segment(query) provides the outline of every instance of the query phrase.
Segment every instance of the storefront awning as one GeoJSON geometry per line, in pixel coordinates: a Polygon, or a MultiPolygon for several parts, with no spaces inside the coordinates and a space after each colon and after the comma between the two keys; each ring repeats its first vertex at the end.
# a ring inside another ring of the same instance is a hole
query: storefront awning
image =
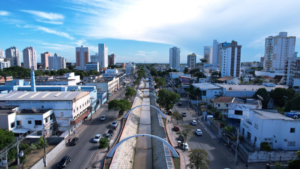
{"type": "Polygon", "coordinates": [[[14,134],[15,133],[26,133],[31,129],[18,128],[16,128],[12,130],[14,134]]]}

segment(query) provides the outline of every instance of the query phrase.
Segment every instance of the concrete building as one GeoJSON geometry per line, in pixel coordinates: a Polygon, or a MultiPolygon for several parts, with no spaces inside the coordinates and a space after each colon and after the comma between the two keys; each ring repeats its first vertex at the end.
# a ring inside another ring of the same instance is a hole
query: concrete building
{"type": "Polygon", "coordinates": [[[114,78],[101,78],[99,79],[95,82],[86,82],[85,84],[89,86],[96,86],[98,92],[99,91],[106,92],[108,93],[108,97],[109,97],[115,92],[119,90],[119,78],[118,78],[112,77],[114,78]]]}
{"type": "Polygon", "coordinates": [[[28,47],[24,49],[23,52],[23,65],[24,63],[23,67],[29,69],[33,70],[37,70],[37,61],[36,52],[33,47],[28,47]]]}
{"type": "Polygon", "coordinates": [[[279,150],[277,149],[284,150],[299,150],[300,142],[300,123],[299,119],[294,119],[280,114],[273,110],[249,110],[249,118],[242,118],[240,125],[240,134],[246,139],[255,144],[256,147],[260,148],[260,144],[263,142],[268,142],[272,149],[279,150]]]}
{"type": "Polygon", "coordinates": [[[131,63],[126,63],[126,75],[129,75],[134,74],[135,70],[135,64],[131,63]]]}
{"type": "Polygon", "coordinates": [[[14,66],[21,66],[20,55],[20,54],[19,50],[15,47],[14,46],[5,50],[6,58],[12,59],[10,60],[11,64],[9,65],[14,66]]]}
{"type": "Polygon", "coordinates": [[[86,70],[87,72],[91,70],[95,70],[99,72],[99,62],[88,62],[86,65],[86,70]]]}
{"type": "Polygon", "coordinates": [[[90,62],[99,62],[99,58],[98,53],[95,53],[95,55],[91,55],[90,58],[90,62]]]}
{"type": "Polygon", "coordinates": [[[219,98],[215,98],[210,101],[211,106],[215,108],[217,111],[221,111],[227,113],[228,113],[228,110],[229,106],[234,98],[235,97],[217,97],[219,98]]]}
{"type": "Polygon", "coordinates": [[[236,77],[240,77],[241,65],[241,50],[242,46],[237,43],[236,41],[232,41],[231,43],[227,43],[227,42],[221,44],[222,46],[220,50],[220,55],[219,55],[221,60],[220,64],[221,72],[221,77],[228,76],[236,77]]]}
{"type": "Polygon", "coordinates": [[[90,63],[90,54],[89,47],[84,47],[83,45],[80,47],[76,47],[76,69],[79,70],[86,70],[86,65],[89,61],[90,63]]]}
{"type": "Polygon", "coordinates": [[[280,32],[279,35],[275,36],[269,36],[269,37],[265,39],[265,44],[264,65],[264,70],[267,71],[283,71],[288,58],[290,58],[294,57],[295,51],[296,36],[292,36],[288,37],[286,32],[280,32]]]}
{"type": "Polygon", "coordinates": [[[4,51],[0,49],[0,58],[5,58],[4,53],[4,51]]]}
{"type": "Polygon", "coordinates": [[[108,55],[108,63],[109,61],[108,65],[116,65],[116,55],[114,53],[110,55],[108,55]]]}
{"type": "Polygon", "coordinates": [[[169,51],[169,66],[173,69],[179,69],[180,65],[180,48],[174,47],[172,48],[170,48],[169,51]]]}
{"type": "Polygon", "coordinates": [[[191,53],[193,54],[189,54],[187,57],[187,64],[189,68],[194,69],[196,68],[196,61],[197,57],[195,53],[191,53]]]}
{"type": "Polygon", "coordinates": [[[53,56],[48,52],[44,52],[46,53],[42,53],[41,56],[41,60],[42,68],[47,69],[49,69],[49,65],[48,58],[49,56],[53,56]]]}
{"type": "Polygon", "coordinates": [[[3,68],[8,68],[12,65],[9,64],[11,64],[11,60],[8,58],[2,58],[1,56],[0,61],[0,69],[3,70],[3,68]]]}
{"type": "Polygon", "coordinates": [[[54,56],[50,56],[48,57],[49,61],[48,59],[49,63],[49,70],[55,70],[66,69],[66,59],[65,61],[64,57],[56,55],[58,54],[56,53],[55,52],[54,56]]]}
{"type": "Polygon", "coordinates": [[[217,40],[214,40],[213,43],[213,51],[212,64],[217,65],[221,64],[220,63],[219,54],[219,44],[217,40]]]}
{"type": "Polygon", "coordinates": [[[300,58],[296,57],[291,57],[293,58],[287,58],[287,60],[285,64],[285,69],[284,71],[286,79],[286,85],[292,86],[293,89],[298,90],[300,89],[300,58]]]}
{"type": "Polygon", "coordinates": [[[36,85],[67,85],[72,86],[77,85],[80,81],[80,76],[75,74],[74,72],[69,72],[71,73],[66,73],[62,76],[38,76],[36,79],[36,85]]]}
{"type": "Polygon", "coordinates": [[[107,68],[108,66],[108,49],[106,45],[104,44],[99,44],[98,47],[99,63],[100,67],[103,68],[107,68]]]}
{"type": "Polygon", "coordinates": [[[223,95],[223,92],[222,88],[216,85],[209,83],[192,83],[192,86],[197,89],[198,87],[202,94],[200,98],[199,96],[199,100],[201,100],[206,102],[215,98],[219,97],[223,95]]]}
{"type": "Polygon", "coordinates": [[[213,46],[204,46],[204,59],[208,61],[207,62],[208,64],[212,64],[213,62],[213,46]]]}

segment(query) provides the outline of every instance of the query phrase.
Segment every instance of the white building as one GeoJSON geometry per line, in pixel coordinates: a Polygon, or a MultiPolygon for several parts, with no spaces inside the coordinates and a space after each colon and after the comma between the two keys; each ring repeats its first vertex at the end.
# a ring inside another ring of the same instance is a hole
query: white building
{"type": "Polygon", "coordinates": [[[10,60],[11,64],[9,65],[14,66],[21,66],[20,55],[20,54],[19,50],[15,47],[14,46],[5,50],[6,58],[12,59],[10,60]]]}
{"type": "Polygon", "coordinates": [[[99,72],[99,62],[88,62],[86,65],[86,70],[87,72],[91,70],[95,70],[99,72]]]}
{"type": "Polygon", "coordinates": [[[262,109],[262,104],[260,100],[252,99],[245,99],[233,98],[233,99],[229,105],[228,110],[228,118],[239,119],[239,120],[243,118],[249,118],[249,114],[250,110],[257,109],[262,109]]]}
{"type": "Polygon", "coordinates": [[[170,78],[172,79],[179,78],[181,76],[191,77],[191,74],[185,74],[182,72],[169,72],[170,78]]]}
{"type": "Polygon", "coordinates": [[[219,54],[219,44],[217,40],[214,40],[213,43],[213,51],[212,64],[217,65],[221,64],[220,63],[219,54]]]}
{"type": "Polygon", "coordinates": [[[293,58],[288,58],[286,64],[285,68],[286,80],[286,85],[292,86],[292,88],[299,90],[300,88],[300,58],[296,57],[291,57],[293,58]]]}
{"type": "Polygon", "coordinates": [[[98,53],[95,53],[95,55],[91,55],[90,58],[90,62],[99,62],[99,58],[98,53]]]}
{"type": "Polygon", "coordinates": [[[126,75],[129,75],[134,74],[135,70],[135,64],[131,63],[126,63],[126,75]]]}
{"type": "Polygon", "coordinates": [[[119,78],[117,77],[114,77],[110,78],[101,78],[99,79],[95,82],[87,82],[86,85],[89,86],[96,86],[98,92],[99,91],[103,91],[108,92],[109,95],[112,94],[118,90],[119,90],[119,78]]]}
{"type": "Polygon", "coordinates": [[[0,58],[0,69],[3,70],[3,68],[9,68],[11,63],[9,58],[0,58]]]}
{"type": "Polygon", "coordinates": [[[33,47],[28,47],[24,49],[23,52],[23,63],[24,68],[27,68],[33,70],[37,70],[37,61],[36,52],[33,47]]]}
{"type": "Polygon", "coordinates": [[[3,101],[6,103],[6,106],[17,106],[21,109],[30,109],[34,108],[39,109],[52,109],[54,114],[60,130],[64,131],[72,127],[76,127],[81,124],[84,118],[88,117],[89,111],[89,107],[91,103],[90,100],[90,96],[89,92],[81,92],[73,91],[71,92],[12,92],[5,94],[0,94],[0,102],[3,101]]]}
{"type": "Polygon", "coordinates": [[[116,69],[106,69],[106,72],[104,73],[111,74],[117,74],[118,72],[118,70],[116,69]]]}
{"type": "Polygon", "coordinates": [[[222,49],[221,47],[220,52],[221,66],[220,64],[221,70],[221,77],[228,76],[236,77],[240,77],[241,65],[241,45],[238,45],[236,41],[232,41],[231,43],[222,43],[222,49]]]}
{"type": "Polygon", "coordinates": [[[209,83],[192,83],[192,86],[195,88],[199,88],[202,94],[200,99],[199,97],[199,100],[205,101],[205,102],[218,97],[221,96],[222,96],[223,90],[222,92],[222,88],[216,85],[209,83]]]}
{"type": "Polygon", "coordinates": [[[82,46],[80,47],[76,47],[76,69],[79,70],[86,70],[86,65],[89,61],[90,63],[90,54],[89,47],[86,47],[82,46]]]}
{"type": "Polygon", "coordinates": [[[0,49],[0,58],[5,58],[4,53],[4,51],[0,49]]]}
{"type": "Polygon", "coordinates": [[[260,144],[263,142],[268,142],[272,149],[291,150],[299,150],[300,142],[300,122],[298,119],[294,119],[280,114],[275,111],[267,110],[249,110],[249,118],[245,118],[241,120],[240,127],[240,134],[253,143],[260,148],[260,144]]]}
{"type": "Polygon", "coordinates": [[[36,79],[36,85],[66,85],[73,86],[80,82],[80,76],[75,74],[74,72],[69,72],[71,73],[66,73],[62,76],[38,76],[36,79]]]}
{"type": "Polygon", "coordinates": [[[108,66],[108,49],[106,45],[104,44],[99,44],[98,47],[99,63],[100,67],[103,68],[107,68],[108,66]]]}
{"type": "Polygon", "coordinates": [[[169,66],[173,69],[178,69],[179,71],[180,63],[180,48],[174,47],[172,48],[170,48],[169,51],[169,66]]]}
{"type": "Polygon", "coordinates": [[[66,62],[64,58],[64,57],[56,55],[58,54],[56,53],[55,52],[54,56],[48,56],[48,60],[49,70],[55,70],[66,69],[66,62]]]}
{"type": "Polygon", "coordinates": [[[208,61],[207,62],[208,64],[212,64],[213,62],[213,46],[204,46],[204,59],[208,61]]]}
{"type": "Polygon", "coordinates": [[[265,39],[265,45],[264,66],[264,70],[266,71],[270,71],[283,70],[288,58],[291,58],[295,56],[295,49],[296,37],[294,36],[287,37],[287,32],[280,32],[278,36],[269,36],[269,37],[265,39]]]}
{"type": "Polygon", "coordinates": [[[189,68],[194,69],[196,68],[196,61],[197,57],[195,53],[191,53],[193,54],[189,54],[187,57],[187,64],[189,68]]]}

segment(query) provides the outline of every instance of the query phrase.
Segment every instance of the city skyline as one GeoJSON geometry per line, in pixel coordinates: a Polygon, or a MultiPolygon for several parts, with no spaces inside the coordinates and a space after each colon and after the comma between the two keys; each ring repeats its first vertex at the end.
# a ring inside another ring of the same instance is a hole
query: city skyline
{"type": "MultiPolygon", "coordinates": [[[[235,40],[243,45],[242,54],[242,62],[251,61],[259,61],[264,55],[264,42],[267,37],[276,35],[280,32],[287,32],[291,36],[300,37],[299,26],[297,19],[289,20],[297,15],[297,7],[300,3],[295,1],[291,2],[281,1],[281,3],[273,3],[273,1],[246,1],[240,2],[235,0],[229,1],[220,1],[200,2],[191,0],[186,2],[180,1],[172,1],[172,9],[168,7],[171,1],[160,2],[156,1],[126,1],[122,2],[112,1],[92,1],[82,0],[78,1],[68,0],[57,2],[43,2],[27,3],[18,0],[14,1],[1,1],[0,5],[5,7],[0,10],[1,40],[0,47],[3,51],[15,45],[20,51],[31,45],[36,51],[37,56],[44,52],[59,53],[70,62],[75,62],[76,58],[74,48],[83,45],[89,47],[91,55],[98,52],[98,44],[105,43],[109,49],[108,54],[116,53],[118,63],[131,61],[142,64],[145,60],[149,63],[168,63],[169,49],[175,46],[181,49],[180,63],[186,63],[186,55],[193,53],[197,54],[197,59],[203,58],[204,46],[213,46],[213,40],[217,39],[219,43],[235,40]],[[155,8],[156,14],[151,13],[155,8]],[[166,15],[165,8],[169,9],[166,15]],[[154,4],[160,3],[160,7],[154,4]],[[277,23],[280,18],[280,24],[277,23]]],[[[295,51],[299,51],[300,47],[296,42],[295,51]]],[[[23,61],[23,53],[20,52],[21,63],[23,61]]],[[[41,62],[41,58],[37,57],[37,63],[41,62]]]]}

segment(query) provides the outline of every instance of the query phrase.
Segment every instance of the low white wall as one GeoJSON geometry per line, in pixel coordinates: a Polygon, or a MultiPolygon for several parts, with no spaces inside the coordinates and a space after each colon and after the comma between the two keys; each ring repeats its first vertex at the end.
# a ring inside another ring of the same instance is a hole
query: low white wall
{"type": "Polygon", "coordinates": [[[297,157],[296,152],[298,151],[269,151],[271,152],[263,151],[256,151],[252,153],[248,156],[248,163],[261,162],[269,162],[270,160],[273,161],[289,161],[293,159],[296,159],[297,157]]]}

